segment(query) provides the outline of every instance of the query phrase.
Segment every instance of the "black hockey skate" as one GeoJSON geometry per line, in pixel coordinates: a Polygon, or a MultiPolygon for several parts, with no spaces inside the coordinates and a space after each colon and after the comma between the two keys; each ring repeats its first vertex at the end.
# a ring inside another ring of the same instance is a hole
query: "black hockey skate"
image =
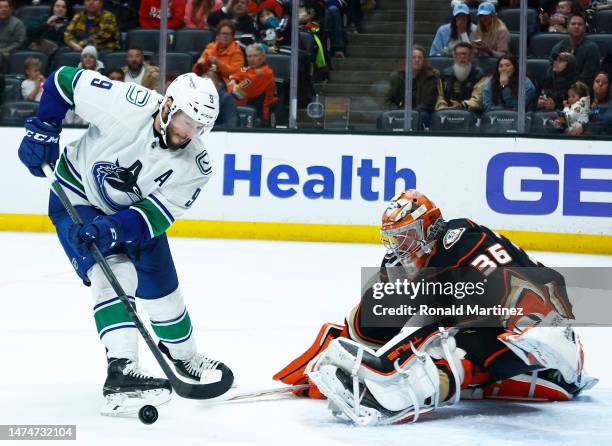
{"type": "Polygon", "coordinates": [[[171,355],[168,348],[160,341],[158,345],[160,349],[174,365],[177,372],[182,376],[198,383],[206,384],[217,383],[224,383],[228,389],[232,385],[234,378],[232,371],[226,365],[219,361],[213,360],[203,355],[196,353],[190,360],[175,360],[171,355]]]}
{"type": "Polygon", "coordinates": [[[112,416],[119,416],[135,414],[144,405],[158,406],[169,401],[172,389],[168,380],[153,377],[138,367],[134,361],[122,358],[109,358],[107,378],[103,387],[103,394],[105,398],[105,404],[101,411],[101,415],[112,416]]]}

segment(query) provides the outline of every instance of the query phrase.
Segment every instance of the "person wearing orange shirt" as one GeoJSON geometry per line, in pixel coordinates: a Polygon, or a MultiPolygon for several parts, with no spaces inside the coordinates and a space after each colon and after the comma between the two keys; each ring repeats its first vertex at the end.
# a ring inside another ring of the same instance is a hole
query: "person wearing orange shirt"
{"type": "Polygon", "coordinates": [[[208,44],[198,60],[193,66],[192,71],[200,76],[211,70],[217,73],[227,85],[230,75],[237,71],[244,66],[244,56],[238,43],[234,40],[235,28],[233,23],[228,20],[222,20],[218,25],[217,29],[216,40],[208,44]]]}
{"type": "Polygon", "coordinates": [[[256,108],[261,118],[264,122],[268,123],[270,119],[270,106],[277,102],[274,72],[265,62],[266,57],[265,52],[261,44],[257,43],[248,46],[246,52],[248,65],[230,76],[230,81],[227,86],[227,90],[233,95],[236,101],[237,105],[249,105],[256,108]]]}

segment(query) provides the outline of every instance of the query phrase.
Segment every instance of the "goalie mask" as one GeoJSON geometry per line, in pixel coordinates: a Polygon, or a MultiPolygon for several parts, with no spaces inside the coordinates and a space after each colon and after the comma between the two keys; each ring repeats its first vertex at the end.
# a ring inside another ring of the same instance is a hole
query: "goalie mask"
{"type": "Polygon", "coordinates": [[[382,215],[381,238],[383,245],[397,257],[403,266],[418,269],[424,267],[428,256],[432,253],[436,240],[443,231],[445,223],[442,218],[440,209],[424,195],[415,190],[411,189],[395,195],[382,215]]]}
{"type": "Polygon", "coordinates": [[[164,98],[160,106],[160,130],[164,143],[169,147],[168,132],[168,127],[171,121],[178,111],[183,112],[180,124],[196,136],[201,136],[211,131],[219,112],[219,99],[217,90],[211,79],[199,77],[193,73],[186,73],[176,78],[168,87],[164,98]],[[166,121],[163,120],[162,109],[170,97],[172,101],[166,121]]]}

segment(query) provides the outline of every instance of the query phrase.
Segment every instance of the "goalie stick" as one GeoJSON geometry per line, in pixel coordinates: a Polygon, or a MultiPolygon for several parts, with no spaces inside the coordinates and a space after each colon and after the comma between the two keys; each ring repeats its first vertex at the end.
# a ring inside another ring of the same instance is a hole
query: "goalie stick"
{"type": "Polygon", "coordinates": [[[280,395],[306,389],[309,387],[309,384],[301,384],[299,385],[295,385],[275,388],[251,391],[252,392],[237,393],[232,395],[228,393],[222,397],[208,402],[211,404],[219,404],[237,401],[244,401],[246,402],[251,401],[255,402],[260,398],[276,395],[280,395]]]}
{"type": "MultiPolygon", "coordinates": [[[[155,358],[176,394],[184,398],[193,399],[208,399],[217,397],[225,393],[231,387],[232,383],[223,382],[204,384],[193,384],[183,381],[177,377],[138,316],[135,307],[130,303],[129,299],[103,255],[95,244],[91,243],[88,247],[96,262],[101,268],[106,278],[109,282],[155,358]]],[[[52,189],[58,197],[74,223],[82,225],[83,221],[70,201],[58,181],[54,178],[54,174],[50,166],[45,163],[42,168],[51,185],[52,189]]]]}

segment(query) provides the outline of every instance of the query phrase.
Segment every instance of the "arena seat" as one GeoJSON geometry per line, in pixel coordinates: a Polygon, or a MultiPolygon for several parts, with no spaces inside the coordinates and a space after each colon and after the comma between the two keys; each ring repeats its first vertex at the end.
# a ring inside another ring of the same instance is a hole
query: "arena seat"
{"type": "Polygon", "coordinates": [[[472,112],[465,110],[446,109],[437,111],[432,114],[430,130],[436,132],[470,132],[474,130],[476,125],[476,117],[472,112]]]}
{"type": "Polygon", "coordinates": [[[15,101],[13,102],[6,102],[2,104],[1,121],[2,125],[19,126],[23,126],[26,119],[36,115],[38,111],[39,102],[23,101],[15,101]]]}
{"type": "MultiPolygon", "coordinates": [[[[480,129],[481,133],[495,134],[512,133],[517,133],[518,129],[518,114],[516,111],[508,110],[497,110],[484,113],[481,119],[480,129]]],[[[529,125],[529,120],[527,120],[526,131],[527,133],[529,125]]]]}
{"type": "Polygon", "coordinates": [[[550,57],[551,50],[557,43],[567,38],[567,34],[563,33],[540,33],[532,36],[528,46],[528,52],[530,56],[537,58],[546,58],[550,57]]]}
{"type": "Polygon", "coordinates": [[[49,72],[53,71],[57,69],[62,66],[71,66],[76,67],[80,62],[80,52],[64,52],[59,54],[54,57],[49,72]]]}
{"type": "Polygon", "coordinates": [[[159,49],[160,29],[151,29],[139,28],[128,31],[126,44],[128,49],[133,46],[137,47],[144,51],[158,52],[159,49]]]}
{"type": "Polygon", "coordinates": [[[532,114],[530,133],[535,134],[558,134],[561,132],[554,127],[553,121],[558,118],[558,113],[555,111],[540,111],[532,114]]]}
{"type": "MultiPolygon", "coordinates": [[[[169,52],[166,55],[166,72],[169,73],[174,72],[178,74],[183,74],[191,71],[192,65],[192,58],[189,53],[169,52]]],[[[159,59],[158,54],[154,54],[152,58],[152,64],[159,66],[159,59]]]]}
{"type": "Polygon", "coordinates": [[[4,90],[2,96],[3,102],[8,102],[21,101],[22,98],[21,93],[21,83],[22,81],[15,78],[7,77],[4,80],[5,85],[4,86],[4,90]]]}
{"type": "Polygon", "coordinates": [[[453,57],[448,57],[434,56],[429,58],[428,57],[428,62],[429,66],[437,70],[441,73],[447,68],[451,67],[453,64],[453,57]]]}
{"type": "Polygon", "coordinates": [[[528,59],[526,62],[527,75],[537,84],[536,87],[541,88],[547,76],[547,74],[550,63],[548,59],[528,59]]]}
{"type": "MultiPolygon", "coordinates": [[[[498,18],[503,21],[506,25],[509,31],[514,32],[520,32],[520,24],[521,12],[520,8],[507,8],[509,9],[504,9],[498,12],[498,18]]],[[[528,33],[534,32],[538,17],[538,12],[534,9],[528,9],[527,23],[528,33]]]]}
{"type": "Polygon", "coordinates": [[[29,6],[23,6],[19,8],[15,11],[14,15],[22,21],[26,27],[26,28],[37,20],[40,16],[48,17],[51,9],[49,5],[31,5],[29,6]]]}
{"type": "Polygon", "coordinates": [[[212,31],[201,29],[191,29],[185,28],[177,31],[175,37],[174,48],[175,52],[188,53],[192,56],[192,62],[194,62],[204,50],[208,44],[212,41],[214,37],[212,31]]]}
{"type": "Polygon", "coordinates": [[[591,24],[592,28],[598,33],[612,33],[612,9],[606,9],[604,10],[595,11],[591,24]]]}
{"type": "Polygon", "coordinates": [[[47,66],[48,62],[48,55],[42,52],[38,51],[16,51],[10,55],[9,61],[8,74],[24,74],[24,63],[27,58],[32,57],[37,58],[42,61],[41,73],[46,73],[47,66]]]}
{"type": "MultiPolygon", "coordinates": [[[[404,131],[404,120],[405,114],[404,110],[393,110],[382,112],[377,121],[377,129],[389,131],[404,131]]],[[[413,110],[411,114],[412,117],[411,130],[421,130],[420,116],[417,110],[413,110]]]]}

